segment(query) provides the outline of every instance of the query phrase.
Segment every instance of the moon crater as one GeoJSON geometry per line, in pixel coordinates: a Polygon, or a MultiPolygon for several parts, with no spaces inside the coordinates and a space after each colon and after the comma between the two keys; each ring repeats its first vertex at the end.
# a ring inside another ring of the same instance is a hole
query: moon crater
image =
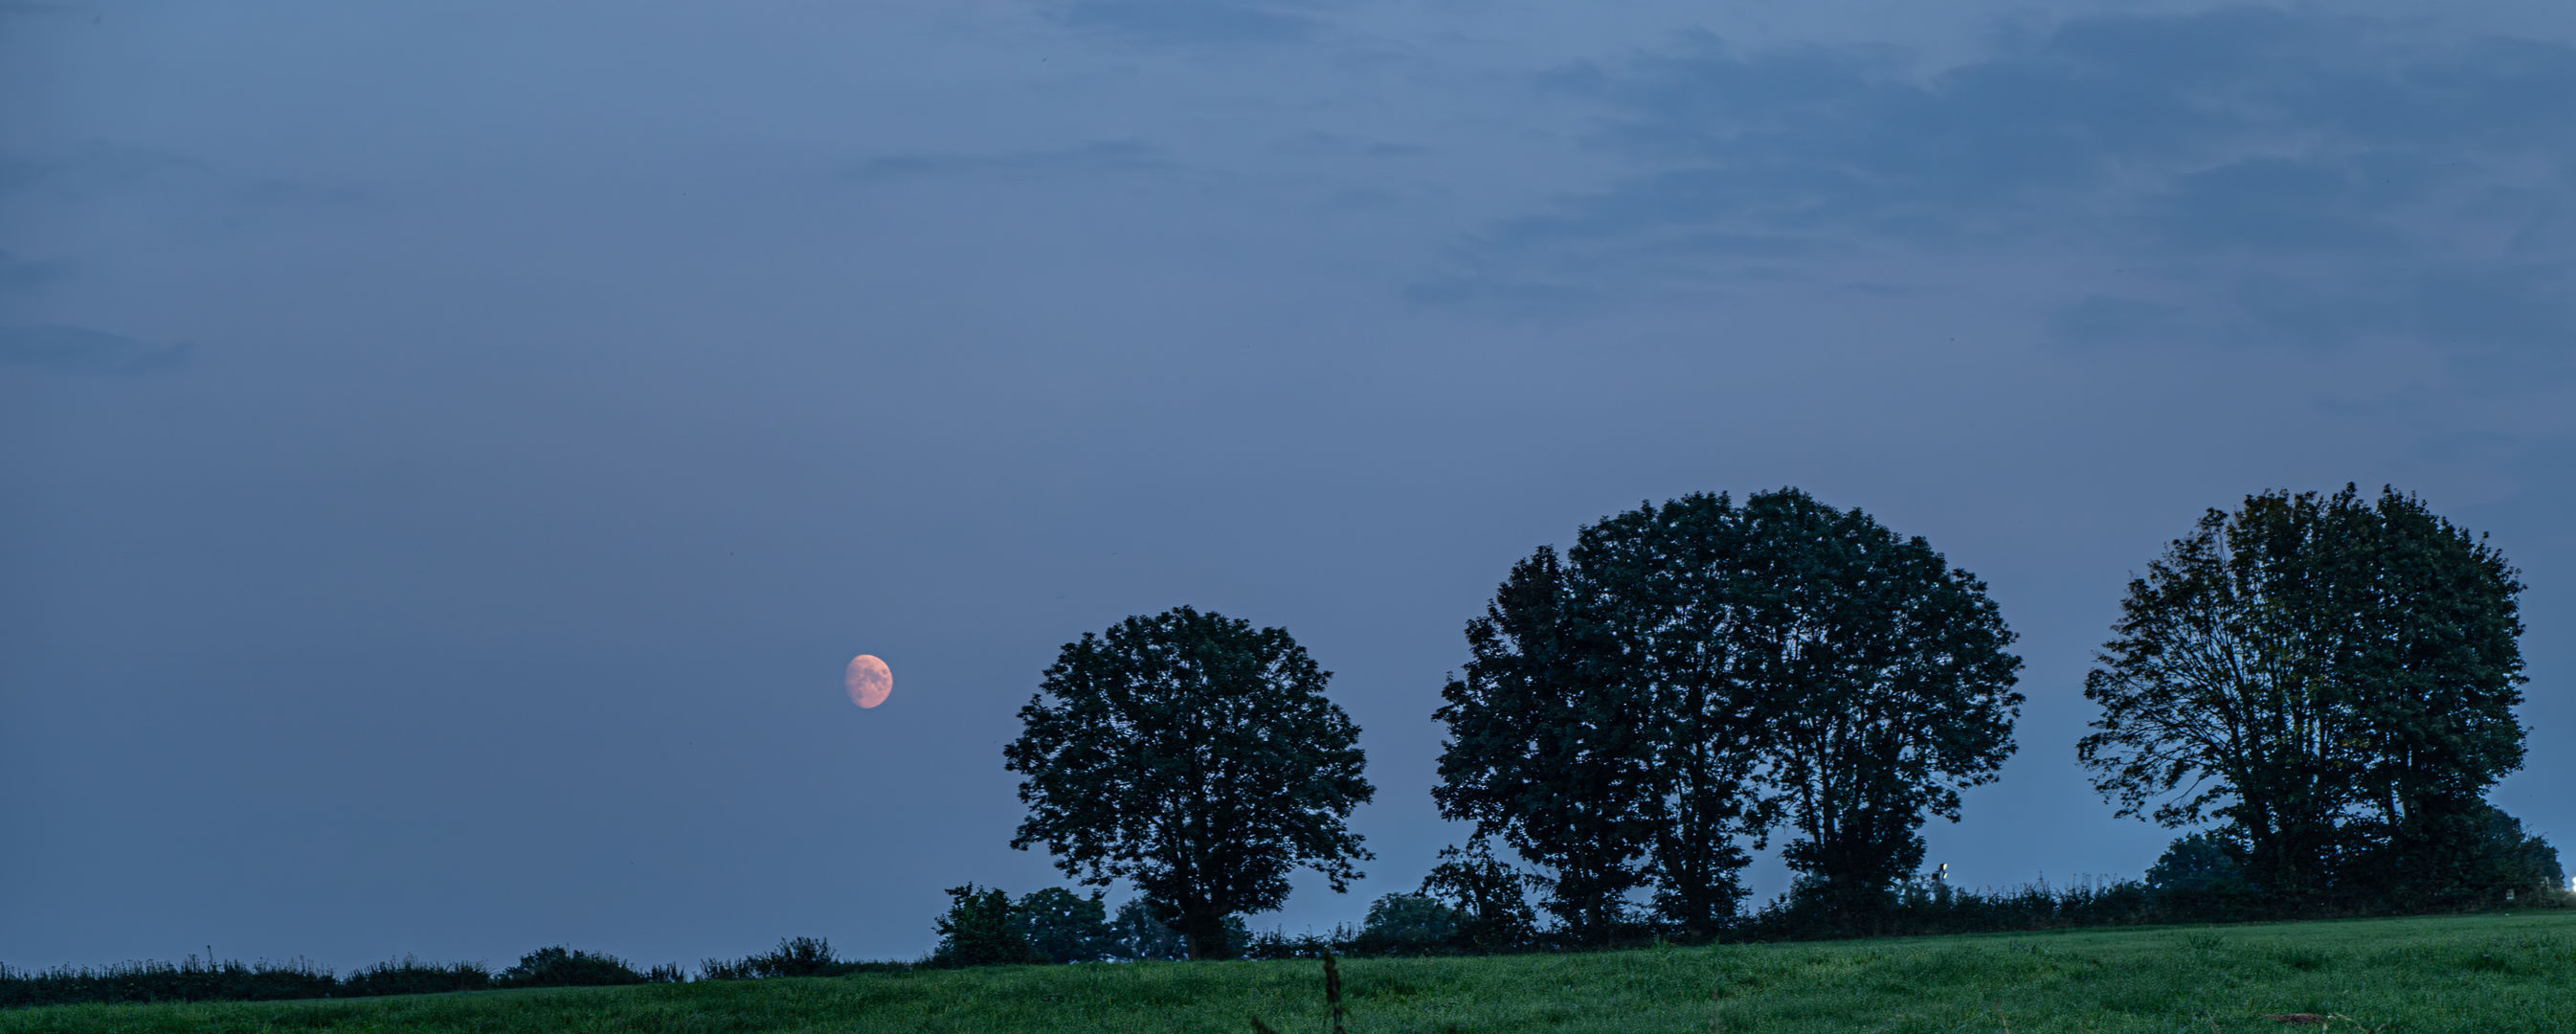
{"type": "Polygon", "coordinates": [[[862,654],[850,661],[845,672],[845,685],[851,702],[862,708],[874,708],[885,702],[891,693],[892,681],[889,665],[874,655],[862,654]]]}

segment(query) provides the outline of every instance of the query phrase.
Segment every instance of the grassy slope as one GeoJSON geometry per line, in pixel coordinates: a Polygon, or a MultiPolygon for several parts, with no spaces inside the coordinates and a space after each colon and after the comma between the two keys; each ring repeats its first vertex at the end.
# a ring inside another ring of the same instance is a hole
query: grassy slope
{"type": "MultiPolygon", "coordinates": [[[[1712,988],[1721,987],[1727,1034],[1824,1031],[1945,1032],[2068,1032],[2301,1030],[2261,1020],[2259,1013],[2341,1013],[2406,1034],[2576,1031],[2576,916],[2562,912],[2513,915],[1646,950],[1575,956],[1349,961],[1343,965],[1354,1033],[1709,1031],[1712,988]]],[[[1288,1034],[1323,1030],[1318,963],[1298,961],[1003,968],[823,979],[474,993],[347,1001],[62,1007],[0,1012],[0,1032],[106,1031],[665,1032],[1245,1032],[1253,1014],[1288,1034]]]]}

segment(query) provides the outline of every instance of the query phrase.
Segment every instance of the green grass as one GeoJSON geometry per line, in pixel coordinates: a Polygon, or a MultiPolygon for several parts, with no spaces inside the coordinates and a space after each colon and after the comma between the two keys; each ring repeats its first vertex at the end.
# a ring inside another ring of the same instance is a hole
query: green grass
{"type": "MultiPolygon", "coordinates": [[[[2576,915],[2549,913],[2221,927],[2178,927],[1796,944],[1651,949],[1586,955],[1450,959],[1356,959],[1342,963],[1354,1034],[1710,1031],[1716,988],[1727,1034],[1866,1031],[1893,1034],[2104,1032],[2316,1031],[2263,1020],[2262,1013],[2338,1013],[2403,1034],[2576,1031],[2576,915]]],[[[0,1034],[16,1032],[608,1032],[1247,1032],[1253,1015],[1286,1034],[1323,1034],[1320,966],[1316,961],[1026,967],[592,989],[527,990],[331,1001],[54,1007],[0,1012],[0,1034]]]]}

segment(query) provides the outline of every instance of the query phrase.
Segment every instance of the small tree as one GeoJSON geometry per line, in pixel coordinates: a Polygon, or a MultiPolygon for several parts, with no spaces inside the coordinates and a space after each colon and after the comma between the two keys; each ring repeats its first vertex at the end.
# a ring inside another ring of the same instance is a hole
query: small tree
{"type": "Polygon", "coordinates": [[[978,889],[973,883],[946,890],[952,900],[951,908],[934,923],[941,939],[931,961],[935,965],[955,967],[1036,963],[1048,961],[1032,946],[1012,908],[1008,894],[997,888],[978,889]]]}
{"type": "Polygon", "coordinates": [[[1392,893],[1382,896],[1372,903],[1364,920],[1362,930],[1350,949],[1357,954],[1424,954],[1451,947],[1459,938],[1463,927],[1462,914],[1435,898],[1421,894],[1392,893]]]}
{"type": "Polygon", "coordinates": [[[1189,949],[1187,939],[1157,916],[1162,910],[1142,898],[1133,898],[1121,904],[1111,923],[1111,931],[1115,940],[1114,957],[1132,961],[1167,961],[1187,958],[1189,949]]]}
{"type": "Polygon", "coordinates": [[[1528,876],[1493,856],[1488,841],[1478,837],[1464,849],[1454,846],[1442,849],[1439,862],[1424,879],[1419,893],[1443,901],[1462,918],[1458,938],[1462,947],[1472,951],[1499,952],[1522,948],[1536,939],[1535,914],[1524,897],[1528,876]]]}
{"type": "Polygon", "coordinates": [[[1353,863],[1371,857],[1345,823],[1352,810],[1372,797],[1354,723],[1322,694],[1329,677],[1285,631],[1182,607],[1151,617],[1135,617],[1064,647],[1033,700],[1021,710],[1024,733],[1004,750],[1009,770],[1025,774],[1018,796],[1030,809],[1011,846],[1046,844],[1061,869],[1090,885],[1128,879],[1188,938],[1192,958],[1229,958],[1228,916],[1276,909],[1289,893],[1288,873],[1301,867],[1320,872],[1338,892],[1359,875],[1353,863]]]}
{"type": "Polygon", "coordinates": [[[2238,854],[2227,840],[2203,831],[2176,838],[2145,874],[2144,884],[2156,909],[2168,916],[2219,919],[2243,919],[2256,912],[2259,906],[2244,879],[2238,854]]]}
{"type": "Polygon", "coordinates": [[[714,959],[704,960],[701,965],[702,979],[756,979],[837,975],[849,966],[837,958],[827,938],[799,936],[792,938],[783,938],[772,951],[730,962],[714,959]]]}
{"type": "Polygon", "coordinates": [[[1109,924],[1103,893],[1095,890],[1087,899],[1060,887],[1049,887],[1022,897],[1015,907],[1034,950],[1054,963],[1090,962],[1112,957],[1118,953],[1118,937],[1109,924]]]}
{"type": "Polygon", "coordinates": [[[609,986],[649,982],[647,974],[636,972],[627,962],[612,955],[571,949],[566,946],[553,946],[538,949],[523,956],[518,963],[494,977],[492,983],[500,987],[609,986]]]}

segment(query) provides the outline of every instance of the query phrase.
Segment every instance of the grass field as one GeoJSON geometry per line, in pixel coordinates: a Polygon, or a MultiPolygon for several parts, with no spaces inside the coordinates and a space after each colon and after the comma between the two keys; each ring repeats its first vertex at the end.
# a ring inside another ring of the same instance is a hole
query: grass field
{"type": "MultiPolygon", "coordinates": [[[[2371,1027],[2412,1034],[2576,1031],[2576,914],[2550,913],[2221,927],[2176,927],[1844,942],[1651,949],[1575,956],[1348,960],[1342,963],[1351,1034],[1551,1032],[1706,1032],[1720,1019],[1726,1034],[1866,1031],[1896,1034],[2099,1032],[2317,1031],[2263,1019],[2263,1014],[2343,1014],[2371,1027]]],[[[542,1032],[1247,1032],[1255,1015],[1285,1034],[1323,1034],[1326,1028],[1319,962],[1291,961],[1025,967],[591,989],[526,990],[329,1001],[53,1007],[0,1012],[0,1032],[542,1032]]]]}

